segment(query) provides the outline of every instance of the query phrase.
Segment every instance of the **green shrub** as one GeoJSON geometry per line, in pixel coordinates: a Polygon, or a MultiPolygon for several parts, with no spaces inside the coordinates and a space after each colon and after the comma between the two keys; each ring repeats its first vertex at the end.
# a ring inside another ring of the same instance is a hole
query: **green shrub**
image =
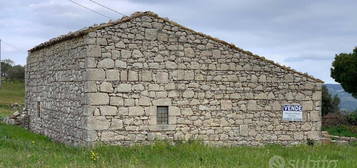
{"type": "Polygon", "coordinates": [[[357,113],[355,112],[351,113],[347,115],[347,120],[349,123],[349,124],[353,125],[357,125],[357,113]]]}
{"type": "Polygon", "coordinates": [[[325,131],[326,131],[331,135],[340,136],[353,137],[357,137],[357,133],[353,131],[354,127],[349,126],[345,125],[341,125],[339,126],[335,126],[325,127],[321,129],[325,131]]]}

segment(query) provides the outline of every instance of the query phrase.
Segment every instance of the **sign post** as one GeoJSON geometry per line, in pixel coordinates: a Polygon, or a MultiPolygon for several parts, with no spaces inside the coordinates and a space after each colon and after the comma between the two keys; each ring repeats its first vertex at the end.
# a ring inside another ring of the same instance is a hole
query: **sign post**
{"type": "Polygon", "coordinates": [[[282,106],[283,116],[283,120],[290,121],[303,121],[303,114],[302,116],[303,107],[301,105],[297,104],[286,104],[288,105],[284,105],[282,106]]]}

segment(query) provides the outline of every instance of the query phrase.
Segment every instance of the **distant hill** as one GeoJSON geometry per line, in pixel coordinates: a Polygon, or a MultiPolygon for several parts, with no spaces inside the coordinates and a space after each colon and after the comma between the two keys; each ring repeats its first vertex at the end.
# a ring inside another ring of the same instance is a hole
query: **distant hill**
{"type": "Polygon", "coordinates": [[[331,96],[337,95],[340,99],[341,100],[340,107],[341,110],[351,111],[355,111],[357,108],[357,99],[353,98],[352,95],[344,91],[344,90],[340,84],[325,84],[331,96]]]}

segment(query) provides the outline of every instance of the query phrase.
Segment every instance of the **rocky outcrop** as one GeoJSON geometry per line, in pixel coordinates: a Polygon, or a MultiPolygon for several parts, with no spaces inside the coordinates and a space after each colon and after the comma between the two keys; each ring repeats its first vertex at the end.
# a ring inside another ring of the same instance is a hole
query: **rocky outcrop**
{"type": "Polygon", "coordinates": [[[11,115],[6,117],[2,119],[4,123],[12,125],[17,125],[27,129],[29,128],[29,117],[27,112],[25,108],[23,108],[23,105],[13,104],[15,105],[11,105],[11,109],[18,110],[12,114],[11,115]]]}

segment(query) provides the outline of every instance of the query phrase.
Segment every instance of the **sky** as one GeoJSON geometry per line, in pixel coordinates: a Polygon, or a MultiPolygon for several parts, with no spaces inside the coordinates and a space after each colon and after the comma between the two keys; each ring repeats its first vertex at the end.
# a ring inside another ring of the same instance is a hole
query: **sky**
{"type": "MultiPolygon", "coordinates": [[[[234,44],[239,47],[294,69],[301,72],[307,73],[328,83],[336,83],[330,76],[330,68],[336,54],[343,53],[351,53],[353,48],[357,46],[357,14],[355,10],[357,6],[357,0],[301,0],[297,1],[289,0],[94,0],[130,16],[134,11],[151,11],[185,26],[195,30],[234,44]]],[[[92,25],[106,22],[110,19],[78,6],[69,0],[14,0],[8,1],[0,0],[0,39],[2,39],[2,59],[12,59],[17,64],[26,64],[27,50],[54,37],[92,25]]],[[[86,0],[72,0],[93,9],[115,20],[121,18],[122,16],[86,0]]]]}

